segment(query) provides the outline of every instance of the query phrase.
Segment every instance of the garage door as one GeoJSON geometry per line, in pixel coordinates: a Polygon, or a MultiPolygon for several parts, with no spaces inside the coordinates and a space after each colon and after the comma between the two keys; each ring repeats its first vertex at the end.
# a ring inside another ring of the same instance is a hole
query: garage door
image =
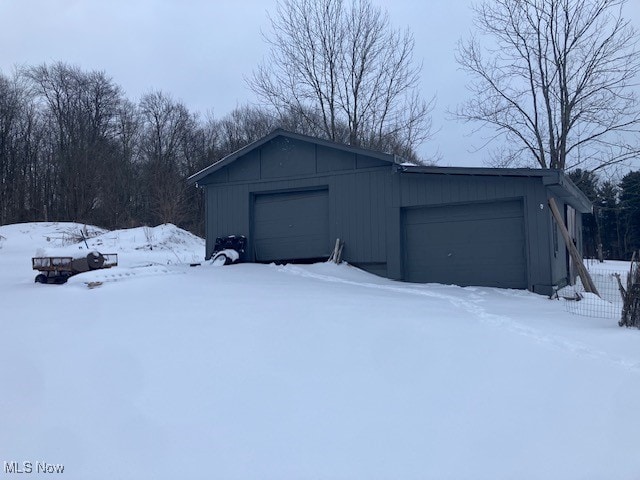
{"type": "Polygon", "coordinates": [[[321,190],[267,194],[256,195],[254,206],[254,225],[253,232],[256,261],[300,260],[329,257],[329,225],[328,190],[321,190]]]}
{"type": "Polygon", "coordinates": [[[510,288],[527,288],[523,205],[521,201],[508,201],[405,209],[403,214],[404,228],[404,263],[405,279],[414,282],[431,282],[463,285],[474,285],[510,288]]]}

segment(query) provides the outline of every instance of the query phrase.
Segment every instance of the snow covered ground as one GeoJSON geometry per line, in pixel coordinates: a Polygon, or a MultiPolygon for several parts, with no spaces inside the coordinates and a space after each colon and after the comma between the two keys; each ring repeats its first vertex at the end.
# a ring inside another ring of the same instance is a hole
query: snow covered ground
{"type": "Polygon", "coordinates": [[[345,265],[278,266],[274,265],[187,266],[204,255],[204,242],[170,225],[102,233],[87,242],[105,253],[119,253],[120,267],[78,275],[62,286],[34,284],[30,261],[35,252],[86,251],[83,243],[57,249],[80,226],[69,224],[26,224],[0,226],[0,379],[0,462],[6,462],[0,478],[9,477],[6,468],[39,462],[64,466],[63,478],[76,479],[573,479],[640,479],[640,457],[637,453],[640,418],[640,331],[619,328],[615,320],[569,314],[562,303],[526,292],[485,288],[406,284],[380,278],[345,265]],[[86,288],[92,281],[103,281],[99,288],[86,288]]]}

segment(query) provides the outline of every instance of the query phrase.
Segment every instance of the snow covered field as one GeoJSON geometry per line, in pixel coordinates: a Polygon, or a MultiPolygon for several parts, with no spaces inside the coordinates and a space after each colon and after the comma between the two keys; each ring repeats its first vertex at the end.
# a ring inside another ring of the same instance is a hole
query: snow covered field
{"type": "MultiPolygon", "coordinates": [[[[67,233],[80,227],[69,224],[25,224],[0,227],[0,443],[1,478],[11,477],[6,468],[39,462],[64,466],[64,479],[640,479],[640,331],[619,328],[615,320],[571,315],[561,302],[521,291],[396,283],[344,265],[277,266],[273,265],[187,266],[204,255],[204,242],[170,225],[105,233],[89,241],[90,247],[119,255],[120,267],[78,275],[62,286],[34,284],[30,260],[39,248],[53,255],[67,233]],[[99,288],[86,288],[90,281],[103,281],[99,288]]],[[[63,248],[80,251],[80,244],[63,248]]]]}

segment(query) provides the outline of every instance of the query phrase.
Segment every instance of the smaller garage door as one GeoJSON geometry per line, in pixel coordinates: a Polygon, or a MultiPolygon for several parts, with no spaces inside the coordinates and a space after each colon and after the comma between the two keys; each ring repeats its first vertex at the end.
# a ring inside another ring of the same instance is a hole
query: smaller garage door
{"type": "Polygon", "coordinates": [[[265,194],[256,195],[254,203],[254,224],[253,232],[256,261],[300,260],[329,257],[329,222],[328,189],[308,191],[265,194]]]}
{"type": "Polygon", "coordinates": [[[493,286],[507,288],[527,288],[523,203],[519,201],[512,201],[404,209],[404,244],[405,254],[404,267],[406,280],[416,282],[429,282],[465,285],[493,286]]]}

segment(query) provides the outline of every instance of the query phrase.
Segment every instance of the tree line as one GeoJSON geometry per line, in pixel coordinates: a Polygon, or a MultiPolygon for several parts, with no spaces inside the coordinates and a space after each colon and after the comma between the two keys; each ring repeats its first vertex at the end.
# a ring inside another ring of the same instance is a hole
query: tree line
{"type": "Polygon", "coordinates": [[[148,92],[137,103],[127,99],[120,87],[102,71],[89,71],[61,62],[21,68],[10,77],[0,73],[0,225],[14,222],[68,220],[114,228],[171,222],[200,235],[204,232],[204,206],[201,191],[186,186],[185,178],[279,127],[296,132],[395,154],[418,163],[417,148],[431,133],[431,111],[434,101],[423,101],[417,87],[421,66],[413,64],[414,35],[392,27],[387,13],[367,0],[280,0],[271,21],[272,33],[264,38],[271,48],[267,62],[259,66],[247,83],[262,102],[260,106],[241,106],[220,119],[199,116],[169,94],[159,91],[148,92]]]}
{"type": "MultiPolygon", "coordinates": [[[[137,102],[127,99],[121,88],[103,71],[84,71],[79,67],[60,62],[19,69],[11,77],[0,73],[0,224],[33,221],[67,220],[95,224],[112,229],[144,224],[174,223],[196,233],[203,234],[204,208],[202,195],[197,189],[186,187],[185,180],[190,175],[279,127],[305,134],[328,137],[323,128],[313,122],[314,112],[289,109],[274,114],[265,107],[241,106],[219,119],[202,117],[168,94],[160,91],[150,91],[137,102]]],[[[391,135],[381,144],[378,138],[375,146],[416,159],[414,150],[391,135]]]]}
{"type": "Polygon", "coordinates": [[[118,85],[103,72],[82,70],[78,67],[60,62],[22,69],[11,76],[0,75],[0,224],[30,221],[66,220],[96,224],[109,228],[174,221],[195,231],[200,230],[198,210],[202,208],[198,196],[184,187],[184,178],[224,152],[230,142],[223,141],[224,125],[223,121],[203,123],[180,102],[161,92],[147,93],[137,104],[128,100],[118,85]]]}
{"type": "Polygon", "coordinates": [[[591,258],[630,260],[634,251],[640,250],[640,171],[630,171],[617,182],[610,180],[602,180],[595,172],[577,169],[569,173],[569,176],[593,204],[593,213],[583,215],[583,244],[584,256],[591,258]]]}
{"type": "MultiPolygon", "coordinates": [[[[126,98],[121,88],[102,71],[87,71],[61,62],[19,69],[11,77],[0,74],[0,224],[24,221],[65,219],[96,224],[110,228],[171,222],[197,233],[203,233],[203,200],[198,190],[185,187],[186,177],[280,126],[288,130],[394,154],[418,163],[416,148],[431,135],[431,112],[434,100],[423,101],[417,86],[422,67],[413,63],[414,36],[408,31],[393,28],[386,12],[367,0],[279,0],[271,22],[271,33],[265,36],[270,52],[247,82],[263,105],[239,107],[221,119],[203,118],[167,93],[152,90],[135,103],[126,98]]],[[[504,140],[494,160],[496,165],[536,166],[576,172],[576,178],[597,206],[586,245],[590,256],[600,243],[609,258],[624,258],[637,242],[627,183],[600,182],[595,172],[640,156],[640,101],[635,90],[640,68],[636,29],[622,15],[627,0],[485,0],[474,6],[476,34],[459,44],[456,59],[469,76],[472,96],[451,113],[457,118],[494,131],[489,138],[504,140]]]]}

